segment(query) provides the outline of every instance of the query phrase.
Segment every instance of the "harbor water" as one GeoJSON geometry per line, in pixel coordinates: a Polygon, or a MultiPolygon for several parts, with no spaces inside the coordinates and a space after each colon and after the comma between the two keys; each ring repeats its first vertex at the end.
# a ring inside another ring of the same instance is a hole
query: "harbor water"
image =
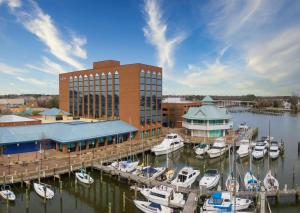
{"type": "MultiPolygon", "coordinates": [[[[98,213],[140,212],[133,204],[135,192],[131,190],[127,180],[120,180],[107,174],[95,170],[90,172],[96,182],[90,186],[83,185],[75,182],[74,174],[62,176],[62,192],[60,189],[58,180],[48,179],[43,181],[54,186],[55,194],[54,199],[44,202],[34,191],[32,185],[26,194],[26,188],[19,185],[11,186],[17,197],[15,203],[7,203],[2,199],[0,205],[0,212],[21,213],[25,212],[36,213],[57,213],[75,213],[80,212],[89,213],[100,212],[98,213]]],[[[285,184],[290,188],[300,187],[300,154],[298,151],[298,141],[300,141],[300,114],[294,115],[295,114],[286,113],[281,116],[275,116],[259,114],[254,114],[247,112],[232,113],[235,130],[241,122],[246,122],[250,126],[259,128],[258,137],[269,135],[269,121],[270,123],[270,131],[275,140],[279,141],[283,140],[285,144],[285,153],[276,160],[272,160],[268,161],[267,157],[259,161],[252,160],[252,170],[259,179],[262,180],[269,168],[280,182],[280,188],[283,189],[285,184]]],[[[196,157],[191,146],[185,146],[185,148],[169,155],[169,166],[178,170],[184,166],[190,166],[200,170],[201,173],[193,187],[198,187],[198,182],[205,170],[209,168],[214,168],[218,169],[222,176],[222,188],[229,172],[229,165],[228,154],[221,158],[211,159],[201,159],[196,157]]],[[[269,197],[268,201],[273,213],[281,212],[300,213],[300,201],[292,196],[282,196],[277,200],[269,197]]],[[[166,165],[166,156],[161,156],[157,157],[150,153],[146,153],[146,158],[148,163],[155,166],[159,166],[166,165]]],[[[237,174],[243,178],[245,173],[249,168],[249,157],[237,163],[237,174]]],[[[137,198],[143,199],[141,195],[137,192],[137,198]]]]}

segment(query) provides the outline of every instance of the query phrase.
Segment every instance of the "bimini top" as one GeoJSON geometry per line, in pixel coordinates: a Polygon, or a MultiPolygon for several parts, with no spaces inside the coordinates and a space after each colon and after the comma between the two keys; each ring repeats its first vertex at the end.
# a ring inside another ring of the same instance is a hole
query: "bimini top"
{"type": "Polygon", "coordinates": [[[47,109],[40,113],[39,114],[39,115],[46,116],[54,116],[63,115],[67,116],[71,114],[69,113],[64,111],[57,108],[50,108],[52,109],[47,109]]]}
{"type": "Polygon", "coordinates": [[[231,117],[226,108],[220,108],[216,106],[213,102],[213,99],[208,96],[202,100],[202,103],[203,105],[199,107],[190,107],[187,113],[183,116],[185,119],[204,120],[215,120],[230,119],[231,117]]]}
{"type": "Polygon", "coordinates": [[[128,133],[131,132],[135,132],[138,130],[136,128],[123,121],[118,120],[114,121],[108,121],[88,123],[79,123],[75,125],[66,123],[57,123],[34,125],[23,126],[5,127],[0,127],[0,145],[15,143],[19,143],[47,139],[62,143],[68,143],[96,138],[128,133]]]}

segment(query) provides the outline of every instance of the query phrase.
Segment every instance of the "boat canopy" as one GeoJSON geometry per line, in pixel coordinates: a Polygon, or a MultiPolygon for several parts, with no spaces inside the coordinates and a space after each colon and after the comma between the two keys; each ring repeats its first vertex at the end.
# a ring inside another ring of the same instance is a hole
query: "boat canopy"
{"type": "Polygon", "coordinates": [[[149,206],[153,208],[155,208],[161,210],[161,205],[153,202],[151,202],[149,206]]]}

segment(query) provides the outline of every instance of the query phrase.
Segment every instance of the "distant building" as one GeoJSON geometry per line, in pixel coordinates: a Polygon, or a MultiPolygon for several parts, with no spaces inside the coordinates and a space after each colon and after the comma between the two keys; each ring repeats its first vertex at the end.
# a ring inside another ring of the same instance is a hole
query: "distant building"
{"type": "Polygon", "coordinates": [[[134,64],[127,64],[121,65],[119,61],[111,60],[94,62],[92,69],[71,72],[60,74],[59,79],[59,108],[69,113],[74,117],[92,118],[102,120],[110,120],[119,119],[128,123],[136,127],[139,131],[139,137],[147,137],[159,135],[161,132],[161,123],[162,119],[161,114],[162,82],[162,68],[150,65],[142,64],[138,63],[134,64]]]}
{"type": "MultiPolygon", "coordinates": [[[[0,127],[9,126],[19,126],[30,125],[41,124],[41,121],[39,120],[34,119],[30,118],[23,117],[15,115],[0,115],[0,127]]],[[[0,142],[1,140],[1,135],[0,137],[0,142]]]]}
{"type": "Polygon", "coordinates": [[[200,102],[190,101],[177,97],[168,97],[162,101],[163,117],[163,126],[167,127],[176,128],[180,128],[182,127],[183,115],[187,113],[188,109],[191,107],[200,107],[201,103],[200,102]]]}
{"type": "Polygon", "coordinates": [[[0,99],[0,105],[10,107],[22,106],[26,103],[25,102],[23,98],[17,98],[13,99],[0,99]]]}
{"type": "Polygon", "coordinates": [[[188,111],[183,117],[184,118],[183,125],[188,135],[199,137],[209,137],[207,138],[216,137],[222,137],[228,134],[228,130],[232,128],[231,117],[226,108],[220,108],[215,105],[213,99],[207,95],[201,102],[203,106],[199,107],[191,107],[188,111]]]}
{"type": "Polygon", "coordinates": [[[287,101],[283,101],[282,105],[283,103],[283,108],[286,110],[291,110],[292,105],[290,105],[292,104],[287,101]]]}
{"type": "Polygon", "coordinates": [[[46,109],[42,112],[38,114],[42,116],[43,116],[44,120],[57,121],[63,120],[67,120],[67,117],[70,116],[70,113],[64,111],[56,108],[52,108],[50,109],[46,109]]]}

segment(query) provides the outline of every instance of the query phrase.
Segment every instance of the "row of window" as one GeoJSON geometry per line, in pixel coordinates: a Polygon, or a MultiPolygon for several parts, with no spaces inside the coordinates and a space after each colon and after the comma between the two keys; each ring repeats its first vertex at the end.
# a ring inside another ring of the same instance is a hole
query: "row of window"
{"type": "Polygon", "coordinates": [[[160,128],[155,129],[154,127],[154,129],[143,131],[140,132],[140,138],[146,138],[154,136],[162,134],[161,133],[161,128],[160,128]]]}
{"type": "Polygon", "coordinates": [[[196,120],[188,119],[184,119],[185,122],[190,123],[201,125],[206,125],[207,123],[211,125],[217,125],[228,124],[229,120],[196,120]]]}
{"type": "Polygon", "coordinates": [[[105,74],[103,73],[100,77],[97,73],[95,76],[91,75],[87,76],[86,74],[82,79],[82,76],[76,77],[70,77],[69,82],[69,112],[75,116],[79,116],[100,117],[113,117],[111,116],[119,117],[119,75],[117,71],[112,75],[111,73],[105,74]]]}

